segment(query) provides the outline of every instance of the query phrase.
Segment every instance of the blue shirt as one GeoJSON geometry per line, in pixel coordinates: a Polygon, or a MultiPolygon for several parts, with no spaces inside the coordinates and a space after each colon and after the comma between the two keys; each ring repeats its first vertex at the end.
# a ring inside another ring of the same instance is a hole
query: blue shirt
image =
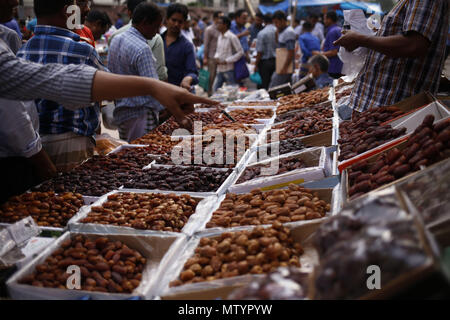
{"type": "MultiPolygon", "coordinates": [[[[247,30],[245,27],[238,27],[236,22],[233,20],[231,24],[230,31],[236,35],[237,35],[247,30]]],[[[249,50],[248,37],[249,36],[244,36],[239,39],[244,52],[246,52],[249,50]]]]}
{"type": "Polygon", "coordinates": [[[176,40],[167,47],[166,40],[167,31],[162,34],[164,46],[166,62],[166,66],[168,70],[168,82],[179,87],[182,81],[186,76],[190,76],[193,78],[192,85],[198,84],[198,72],[195,59],[195,51],[192,43],[182,35],[180,34],[176,40]]]}
{"type": "MultiPolygon", "coordinates": [[[[140,76],[158,79],[158,75],[156,69],[156,61],[148,44],[147,40],[135,27],[130,27],[129,29],[113,38],[110,45],[108,59],[108,69],[114,73],[124,75],[131,75],[140,76]]],[[[156,112],[163,110],[164,108],[160,103],[150,96],[135,97],[116,100],[116,108],[114,112],[114,117],[117,122],[121,123],[130,119],[139,117],[144,115],[146,111],[145,108],[149,108],[156,112]]]]}
{"type": "MultiPolygon", "coordinates": [[[[334,41],[338,40],[341,36],[341,29],[336,23],[328,28],[328,30],[325,41],[323,51],[328,51],[336,49],[339,50],[340,47],[333,44],[334,41]]],[[[341,73],[343,65],[342,61],[337,57],[339,56],[336,56],[329,58],[330,64],[328,73],[341,73]]]]}
{"type": "Polygon", "coordinates": [[[34,30],[37,24],[37,18],[34,18],[28,22],[26,26],[26,28],[30,31],[34,33],[34,30]]]}
{"type": "Polygon", "coordinates": [[[120,17],[116,22],[115,24],[115,28],[117,29],[121,29],[119,28],[123,27],[124,24],[122,19],[120,17]]]}
{"type": "Polygon", "coordinates": [[[302,63],[307,63],[308,59],[312,56],[312,51],[320,51],[320,42],[318,38],[310,33],[310,31],[299,36],[299,44],[303,54],[302,59],[302,63]]]}
{"type": "Polygon", "coordinates": [[[315,81],[317,88],[321,89],[322,88],[332,86],[333,82],[333,79],[327,74],[329,73],[324,73],[319,76],[319,77],[315,79],[315,81]]]}
{"type": "MultiPolygon", "coordinates": [[[[17,56],[30,61],[46,64],[50,63],[71,64],[83,64],[91,66],[101,70],[106,70],[101,62],[97,53],[93,47],[86,43],[80,42],[80,36],[66,29],[50,26],[37,25],[35,28],[35,36],[28,41],[19,51],[17,56]]],[[[85,136],[92,136],[99,125],[99,106],[95,104],[73,111],[65,108],[60,104],[54,101],[38,99],[36,103],[39,115],[40,129],[40,134],[58,134],[70,132],[85,136]]]]}
{"type": "Polygon", "coordinates": [[[250,44],[252,43],[254,39],[256,39],[260,31],[262,31],[264,27],[262,26],[258,27],[254,24],[253,23],[249,29],[250,33],[250,44]]]}
{"type": "Polygon", "coordinates": [[[4,23],[1,23],[5,26],[17,32],[17,33],[19,37],[21,41],[22,39],[22,33],[21,33],[19,25],[17,21],[14,18],[8,22],[4,23]]]}
{"type": "Polygon", "coordinates": [[[277,57],[276,56],[276,50],[277,46],[276,37],[276,29],[275,25],[269,24],[260,32],[257,37],[256,48],[257,52],[261,53],[261,60],[265,60],[277,57]]]}

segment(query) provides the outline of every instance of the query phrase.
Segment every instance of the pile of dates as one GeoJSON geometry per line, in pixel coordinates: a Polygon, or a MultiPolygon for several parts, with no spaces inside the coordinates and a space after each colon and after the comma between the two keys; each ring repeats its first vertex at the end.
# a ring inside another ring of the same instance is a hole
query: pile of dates
{"type": "Polygon", "coordinates": [[[330,209],[330,205],[318,197],[318,194],[296,185],[290,185],[288,189],[270,191],[266,192],[256,189],[247,194],[227,194],[219,209],[214,212],[210,221],[207,225],[207,228],[220,227],[233,227],[249,225],[271,224],[275,222],[285,223],[323,218],[330,209]]]}
{"type": "Polygon", "coordinates": [[[348,171],[348,177],[350,189],[348,193],[350,198],[355,198],[377,188],[397,180],[413,172],[420,170],[422,166],[429,166],[435,163],[450,157],[450,118],[443,121],[437,124],[433,125],[434,119],[434,115],[428,115],[423,122],[414,132],[401,149],[395,148],[380,155],[375,162],[361,161],[352,166],[348,171]]]}
{"type": "Polygon", "coordinates": [[[81,273],[81,290],[111,293],[131,293],[139,286],[142,279],[142,274],[147,261],[139,252],[130,248],[125,244],[119,241],[111,241],[105,237],[99,237],[95,239],[91,239],[81,235],[71,235],[71,238],[62,243],[60,247],[53,252],[44,262],[36,266],[33,273],[21,279],[18,283],[39,287],[67,289],[66,285],[67,279],[72,275],[66,271],[69,266],[76,266],[80,267],[81,273]]]}
{"type": "Polygon", "coordinates": [[[194,283],[232,277],[247,274],[259,274],[268,273],[274,271],[279,267],[286,267],[291,266],[300,267],[299,257],[303,254],[303,249],[300,243],[294,241],[291,235],[290,229],[286,228],[280,223],[275,223],[269,228],[257,227],[251,231],[245,231],[229,233],[223,233],[220,237],[202,238],[195,252],[194,256],[187,260],[182,271],[177,280],[171,282],[170,286],[172,287],[190,283],[194,283]]]}

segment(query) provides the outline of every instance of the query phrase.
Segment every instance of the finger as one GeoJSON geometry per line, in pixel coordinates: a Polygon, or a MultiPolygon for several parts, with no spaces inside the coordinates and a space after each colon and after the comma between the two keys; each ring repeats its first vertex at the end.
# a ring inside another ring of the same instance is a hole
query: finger
{"type": "Polygon", "coordinates": [[[205,97],[201,97],[191,94],[190,94],[186,97],[185,102],[188,103],[194,104],[201,103],[209,105],[217,105],[221,103],[217,101],[215,101],[205,97]]]}

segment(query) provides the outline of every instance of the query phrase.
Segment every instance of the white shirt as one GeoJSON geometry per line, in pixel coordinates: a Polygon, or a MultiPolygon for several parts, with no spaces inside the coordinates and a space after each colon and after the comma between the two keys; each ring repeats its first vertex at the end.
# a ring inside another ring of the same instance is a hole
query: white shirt
{"type": "Polygon", "coordinates": [[[214,57],[219,60],[223,60],[227,62],[226,64],[217,64],[217,72],[224,72],[229,71],[234,69],[234,63],[238,61],[244,54],[242,47],[239,40],[235,34],[234,34],[229,30],[224,34],[220,33],[218,40],[217,46],[216,53],[214,57]]]}
{"type": "Polygon", "coordinates": [[[182,35],[186,37],[193,45],[193,41],[195,37],[195,36],[193,32],[192,28],[189,28],[189,30],[182,29],[181,32],[182,35]]]}
{"type": "Polygon", "coordinates": [[[322,44],[325,39],[324,34],[324,27],[322,23],[318,22],[317,22],[314,27],[313,31],[311,33],[318,38],[321,44],[322,44]]]}

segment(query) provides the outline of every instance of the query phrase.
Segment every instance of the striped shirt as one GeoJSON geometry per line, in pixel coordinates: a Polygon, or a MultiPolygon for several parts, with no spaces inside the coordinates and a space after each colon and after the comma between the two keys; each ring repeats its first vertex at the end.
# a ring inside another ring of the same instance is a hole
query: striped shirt
{"type": "Polygon", "coordinates": [[[27,61],[16,57],[8,48],[5,42],[0,39],[0,98],[15,100],[30,100],[39,98],[43,98],[55,101],[65,106],[66,108],[74,110],[81,105],[89,104],[91,100],[91,92],[96,69],[85,65],[68,65],[52,64],[44,65],[27,61]]]}
{"type": "MultiPolygon", "coordinates": [[[[68,30],[52,26],[47,26],[37,25],[35,29],[35,35],[19,51],[18,56],[31,61],[45,64],[50,63],[73,64],[84,64],[89,65],[101,70],[105,69],[101,62],[97,53],[93,47],[85,43],[80,42],[80,36],[68,30]]],[[[66,109],[60,104],[54,101],[38,99],[36,103],[38,109],[40,125],[40,132],[42,135],[49,134],[60,134],[68,132],[73,132],[76,134],[86,136],[92,136],[99,125],[99,116],[100,110],[98,104],[88,105],[74,111],[66,109]]]]}
{"type": "Polygon", "coordinates": [[[447,32],[449,25],[449,9],[448,0],[401,0],[384,19],[377,36],[384,36],[403,35],[411,31],[417,32],[430,41],[430,47],[425,57],[415,58],[392,58],[373,50],[369,52],[364,65],[358,77],[350,99],[350,107],[360,112],[372,107],[390,105],[426,90],[434,94],[438,89],[439,81],[444,63],[447,32]]]}
{"type": "MultiPolygon", "coordinates": [[[[111,71],[118,74],[140,76],[158,79],[158,75],[156,69],[156,61],[153,56],[152,52],[144,36],[134,27],[130,27],[128,30],[118,35],[112,40],[109,51],[108,62],[108,66],[111,71]]],[[[156,100],[150,96],[140,96],[136,97],[120,99],[115,102],[116,106],[114,113],[114,119],[119,124],[131,119],[140,117],[147,114],[146,107],[155,112],[160,112],[165,108],[156,100]]]]}

